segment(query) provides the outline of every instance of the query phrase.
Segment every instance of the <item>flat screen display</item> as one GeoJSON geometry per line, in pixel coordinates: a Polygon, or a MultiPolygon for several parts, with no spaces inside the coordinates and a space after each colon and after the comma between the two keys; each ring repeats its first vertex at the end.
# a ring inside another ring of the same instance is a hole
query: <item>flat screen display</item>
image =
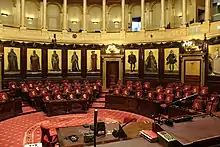
{"type": "Polygon", "coordinates": [[[132,32],[137,32],[141,30],[141,22],[132,22],[132,32]]]}

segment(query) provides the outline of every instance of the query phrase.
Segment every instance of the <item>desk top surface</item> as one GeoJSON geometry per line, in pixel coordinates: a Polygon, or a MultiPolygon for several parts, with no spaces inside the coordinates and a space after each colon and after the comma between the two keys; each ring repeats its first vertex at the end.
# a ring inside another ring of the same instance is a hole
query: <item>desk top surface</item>
{"type": "MultiPolygon", "coordinates": [[[[82,126],[75,126],[73,127],[69,127],[59,128],[55,129],[57,130],[58,139],[61,147],[71,147],[78,146],[76,147],[83,146],[91,145],[94,142],[90,143],[84,143],[84,139],[83,134],[87,132],[90,132],[90,128],[85,128],[82,126]],[[65,138],[72,135],[76,135],[80,138],[79,139],[77,142],[73,142],[70,140],[65,138]]],[[[107,124],[106,125],[106,133],[108,133],[104,136],[97,137],[96,140],[97,144],[102,144],[104,143],[118,141],[118,139],[112,136],[112,133],[113,129],[117,129],[117,131],[119,127],[119,123],[109,123],[107,124]]]]}
{"type": "Polygon", "coordinates": [[[220,119],[216,117],[213,117],[208,116],[204,117],[201,117],[195,118],[191,121],[184,122],[180,123],[173,123],[175,124],[171,127],[166,125],[162,125],[161,128],[167,132],[175,138],[181,143],[184,145],[190,144],[196,142],[210,138],[217,137],[215,136],[220,136],[220,129],[219,125],[220,123],[220,119]]]}

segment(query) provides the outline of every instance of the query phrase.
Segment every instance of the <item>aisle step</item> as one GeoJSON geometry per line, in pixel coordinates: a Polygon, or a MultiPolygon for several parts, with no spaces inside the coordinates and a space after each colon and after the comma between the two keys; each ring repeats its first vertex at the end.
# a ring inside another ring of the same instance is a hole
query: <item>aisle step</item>
{"type": "Polygon", "coordinates": [[[105,96],[104,98],[102,97],[98,98],[93,102],[105,102],[105,96]]]}
{"type": "Polygon", "coordinates": [[[105,103],[94,102],[91,107],[92,108],[105,108],[105,103]]]}

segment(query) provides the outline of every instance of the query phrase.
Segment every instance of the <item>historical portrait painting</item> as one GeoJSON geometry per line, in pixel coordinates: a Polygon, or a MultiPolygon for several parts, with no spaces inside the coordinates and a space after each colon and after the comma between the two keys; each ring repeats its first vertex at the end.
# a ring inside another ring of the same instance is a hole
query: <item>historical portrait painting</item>
{"type": "Polygon", "coordinates": [[[100,72],[100,52],[101,54],[100,50],[87,50],[87,71],[90,72],[100,72]]]}
{"type": "Polygon", "coordinates": [[[211,76],[220,76],[220,45],[209,45],[208,54],[208,74],[211,76]]]}
{"type": "Polygon", "coordinates": [[[168,74],[179,74],[179,48],[168,48],[164,49],[164,72],[168,74]]]}
{"type": "Polygon", "coordinates": [[[48,72],[51,73],[61,73],[62,67],[62,50],[60,49],[48,49],[48,72]]]}
{"type": "Polygon", "coordinates": [[[5,73],[19,73],[20,69],[20,48],[8,47],[4,47],[4,69],[5,73]]]}
{"type": "Polygon", "coordinates": [[[150,74],[154,73],[158,73],[158,49],[145,49],[144,54],[144,66],[145,74],[150,73],[150,74]]]}
{"type": "Polygon", "coordinates": [[[28,48],[27,51],[27,72],[35,72],[33,73],[38,72],[40,72],[42,68],[41,63],[42,63],[41,60],[42,55],[42,51],[43,50],[39,49],[28,48]]]}
{"type": "Polygon", "coordinates": [[[81,70],[81,50],[68,50],[68,72],[80,72],[81,70]]]}
{"type": "Polygon", "coordinates": [[[125,52],[125,72],[128,73],[136,73],[138,72],[138,68],[139,64],[138,65],[139,59],[139,50],[137,49],[126,49],[125,52]]]}

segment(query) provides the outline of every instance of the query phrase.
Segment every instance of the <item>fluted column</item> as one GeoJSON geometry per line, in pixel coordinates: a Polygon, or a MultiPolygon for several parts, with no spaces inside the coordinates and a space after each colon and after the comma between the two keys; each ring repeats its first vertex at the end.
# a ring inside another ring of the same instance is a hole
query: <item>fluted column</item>
{"type": "Polygon", "coordinates": [[[87,14],[86,11],[87,13],[87,0],[83,0],[83,31],[85,32],[87,30],[86,28],[86,24],[87,22],[86,20],[87,16],[86,18],[87,14]]]}
{"type": "Polygon", "coordinates": [[[43,29],[46,30],[47,19],[46,15],[47,17],[47,0],[43,0],[43,29]]]}
{"type": "Polygon", "coordinates": [[[121,31],[125,31],[125,0],[121,0],[121,31]]]}
{"type": "Polygon", "coordinates": [[[152,8],[149,12],[149,29],[152,29],[153,27],[153,12],[152,8]]]}
{"type": "Polygon", "coordinates": [[[186,0],[182,0],[182,25],[185,26],[187,22],[186,21],[186,16],[187,18],[186,13],[186,0]]]}
{"type": "Polygon", "coordinates": [[[67,31],[67,0],[63,0],[63,31],[67,31]]]}
{"type": "Polygon", "coordinates": [[[161,0],[161,19],[160,26],[161,28],[165,28],[165,0],[161,0]]]}
{"type": "Polygon", "coordinates": [[[106,0],[102,0],[102,31],[105,32],[106,30],[106,0]]]}
{"type": "Polygon", "coordinates": [[[25,24],[25,0],[22,0],[21,3],[21,27],[24,28],[25,24]]]}
{"type": "Polygon", "coordinates": [[[211,4],[210,0],[205,0],[205,21],[209,21],[210,19],[210,4],[211,4]]]}
{"type": "Polygon", "coordinates": [[[145,30],[145,14],[144,16],[145,12],[145,0],[141,0],[141,30],[145,30]]]}

